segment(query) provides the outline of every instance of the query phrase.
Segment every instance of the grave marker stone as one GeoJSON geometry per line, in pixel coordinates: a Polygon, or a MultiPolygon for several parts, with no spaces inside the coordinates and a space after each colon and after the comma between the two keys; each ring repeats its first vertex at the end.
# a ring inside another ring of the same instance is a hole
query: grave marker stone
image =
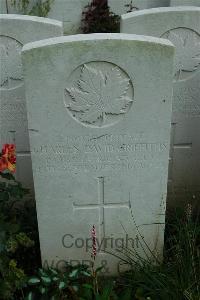
{"type": "Polygon", "coordinates": [[[3,14],[7,14],[8,12],[7,6],[6,5],[6,1],[5,0],[1,0],[0,3],[0,13],[3,14]]]}
{"type": "Polygon", "coordinates": [[[29,125],[33,130],[29,130],[40,237],[40,241],[43,263],[60,267],[64,259],[70,263],[91,261],[91,249],[87,249],[87,240],[90,236],[91,227],[95,224],[99,243],[96,265],[104,265],[104,271],[108,276],[117,272],[117,259],[105,253],[105,251],[113,251],[125,241],[135,243],[136,250],[142,251],[138,243],[138,233],[135,227],[135,221],[150,247],[159,257],[162,253],[165,213],[165,205],[170,133],[172,79],[174,47],[169,41],[156,38],[117,34],[92,34],[57,38],[28,44],[23,47],[23,61],[25,69],[26,93],[28,111],[29,125]]]}
{"type": "Polygon", "coordinates": [[[200,6],[200,0],[171,0],[170,5],[170,6],[174,7],[172,6],[200,6]]]}
{"type": "Polygon", "coordinates": [[[171,144],[171,154],[169,178],[169,198],[175,205],[179,200],[188,201],[191,199],[191,194],[196,198],[200,192],[200,136],[198,132],[200,125],[200,8],[196,7],[174,7],[172,8],[163,8],[147,10],[129,14],[123,15],[121,21],[121,32],[143,34],[169,39],[175,45],[176,49],[174,73],[174,88],[172,125],[171,144]]]}
{"type": "Polygon", "coordinates": [[[23,74],[21,58],[21,50],[24,44],[29,42],[51,37],[62,35],[62,24],[57,21],[44,18],[26,16],[1,14],[0,17],[0,58],[1,62],[0,83],[0,149],[4,143],[15,143],[17,148],[17,179],[21,181],[28,187],[32,189],[32,176],[30,156],[28,130],[25,97],[23,74]]]}
{"type": "MultiPolygon", "coordinates": [[[[165,7],[169,6],[170,2],[170,0],[133,0],[132,3],[133,6],[140,10],[145,9],[147,9],[155,7],[165,7]]],[[[108,4],[112,11],[117,14],[120,15],[127,13],[127,11],[130,9],[126,6],[131,4],[131,0],[108,0],[108,4]]]]}
{"type": "MultiPolygon", "coordinates": [[[[55,19],[60,21],[64,23],[63,24],[64,33],[69,35],[70,34],[74,34],[80,32],[82,13],[85,6],[89,3],[90,3],[90,0],[53,0],[50,6],[50,10],[47,16],[49,18],[55,19]]],[[[0,13],[6,13],[5,9],[6,5],[6,1],[7,1],[7,10],[9,14],[21,14],[25,13],[23,11],[18,4],[20,2],[16,1],[16,5],[13,5],[13,1],[12,0],[0,0],[2,1],[2,5],[0,7],[0,13]]],[[[37,0],[30,0],[29,3],[29,7],[26,9],[29,13],[34,6],[34,5],[40,1],[37,0]]]]}

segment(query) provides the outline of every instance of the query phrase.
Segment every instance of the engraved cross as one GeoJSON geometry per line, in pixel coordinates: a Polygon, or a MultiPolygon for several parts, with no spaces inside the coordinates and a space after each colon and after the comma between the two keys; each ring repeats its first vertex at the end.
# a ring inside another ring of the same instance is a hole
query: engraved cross
{"type": "Polygon", "coordinates": [[[104,179],[104,177],[98,177],[98,203],[88,204],[83,205],[79,204],[73,203],[73,206],[74,210],[89,209],[98,209],[99,211],[99,232],[100,234],[99,239],[100,243],[102,242],[104,237],[105,237],[105,209],[108,208],[117,208],[115,207],[122,208],[131,208],[130,199],[127,202],[105,203],[104,179]]]}

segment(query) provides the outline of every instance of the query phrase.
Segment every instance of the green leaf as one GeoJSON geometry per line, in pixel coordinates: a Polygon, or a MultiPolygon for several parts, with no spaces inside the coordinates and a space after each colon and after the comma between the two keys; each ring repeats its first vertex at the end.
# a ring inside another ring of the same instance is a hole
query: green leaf
{"type": "Polygon", "coordinates": [[[81,286],[88,289],[92,289],[93,291],[93,286],[90,284],[84,284],[81,286]]]}
{"type": "Polygon", "coordinates": [[[26,298],[26,300],[33,300],[34,298],[32,291],[31,293],[30,291],[26,298]]]}
{"type": "Polygon", "coordinates": [[[49,272],[50,270],[52,274],[57,275],[58,275],[58,273],[55,269],[51,268],[49,268],[49,272]]]}
{"type": "Polygon", "coordinates": [[[47,290],[46,289],[46,288],[41,286],[39,289],[41,294],[45,294],[47,290]]]}
{"type": "Polygon", "coordinates": [[[77,275],[79,270],[77,269],[76,269],[72,271],[69,275],[70,278],[75,278],[77,275]]]}
{"type": "Polygon", "coordinates": [[[79,287],[77,285],[73,285],[72,287],[76,293],[77,291],[78,293],[79,287]]]}
{"type": "Polygon", "coordinates": [[[89,272],[83,271],[80,273],[84,275],[84,276],[91,277],[91,274],[89,272]]]}
{"type": "Polygon", "coordinates": [[[46,273],[43,269],[39,268],[39,274],[42,276],[46,276],[46,273]]]}
{"type": "Polygon", "coordinates": [[[46,284],[50,284],[51,282],[51,278],[49,277],[41,276],[42,281],[46,284]]]}
{"type": "Polygon", "coordinates": [[[59,278],[55,276],[51,279],[55,282],[59,280],[59,278]]]}
{"type": "Polygon", "coordinates": [[[60,285],[58,286],[60,290],[64,289],[66,287],[66,283],[62,281],[58,284],[60,285]]]}
{"type": "Polygon", "coordinates": [[[38,285],[36,284],[40,283],[40,279],[36,277],[33,277],[28,280],[28,284],[33,285],[38,285]]]}
{"type": "Polygon", "coordinates": [[[5,179],[10,180],[14,180],[15,182],[15,177],[10,173],[0,173],[0,176],[5,179]]]}

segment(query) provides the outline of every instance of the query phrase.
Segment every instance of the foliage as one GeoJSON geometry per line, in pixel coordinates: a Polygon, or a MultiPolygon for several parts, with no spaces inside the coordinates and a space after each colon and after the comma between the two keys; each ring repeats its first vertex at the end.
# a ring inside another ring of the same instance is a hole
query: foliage
{"type": "Polygon", "coordinates": [[[92,0],[92,2],[86,6],[85,5],[85,9],[83,12],[82,24],[81,28],[83,33],[98,33],[115,32],[119,32],[120,24],[120,17],[117,15],[111,12],[106,0],[92,0]]]}
{"type": "MultiPolygon", "coordinates": [[[[106,282],[102,280],[98,280],[98,288],[96,291],[96,278],[91,270],[86,266],[82,265],[78,265],[75,267],[69,266],[68,264],[64,273],[62,273],[54,269],[50,268],[46,270],[40,268],[36,276],[30,278],[28,281],[29,286],[31,287],[26,299],[31,300],[41,299],[42,300],[52,299],[53,300],[63,300],[65,299],[76,300],[132,300],[130,292],[130,289],[124,290],[122,288],[118,295],[114,289],[114,283],[113,279],[107,279],[106,282]]],[[[101,268],[97,268],[95,271],[96,275],[101,271],[101,268]]]]}
{"type": "Polygon", "coordinates": [[[28,194],[28,190],[23,188],[21,184],[15,180],[15,177],[10,173],[0,172],[0,299],[13,299],[14,295],[19,292],[23,294],[22,288],[26,285],[27,277],[25,273],[25,269],[21,266],[26,262],[27,262],[30,254],[29,250],[34,246],[35,242],[30,238],[31,232],[24,227],[22,221],[26,215],[25,209],[25,204],[23,204],[23,197],[28,194]]]}
{"type": "Polygon", "coordinates": [[[131,267],[130,271],[122,275],[120,284],[131,287],[135,299],[142,300],[146,299],[157,300],[164,300],[168,299],[173,300],[195,300],[200,299],[200,233],[199,214],[196,215],[195,219],[192,219],[191,207],[189,216],[183,217],[180,216],[167,225],[167,235],[165,243],[164,259],[162,263],[158,263],[153,253],[149,253],[150,260],[144,259],[131,249],[126,249],[122,256],[123,261],[131,267]]]}
{"type": "Polygon", "coordinates": [[[51,4],[52,4],[54,0],[37,0],[35,4],[30,4],[33,2],[30,0],[12,0],[11,4],[21,12],[24,14],[31,15],[33,15],[41,17],[46,17],[48,14],[51,8],[51,4]]]}
{"type": "Polygon", "coordinates": [[[28,299],[74,299],[74,296],[81,292],[83,298],[85,293],[84,290],[84,286],[87,287],[86,290],[89,289],[89,294],[92,290],[92,286],[88,282],[86,285],[86,279],[92,276],[87,267],[81,265],[76,267],[68,266],[66,267],[65,272],[62,273],[55,269],[49,268],[47,270],[41,269],[37,272],[36,276],[30,278],[28,282],[29,286],[31,286],[30,290],[31,290],[28,294],[28,299]]]}

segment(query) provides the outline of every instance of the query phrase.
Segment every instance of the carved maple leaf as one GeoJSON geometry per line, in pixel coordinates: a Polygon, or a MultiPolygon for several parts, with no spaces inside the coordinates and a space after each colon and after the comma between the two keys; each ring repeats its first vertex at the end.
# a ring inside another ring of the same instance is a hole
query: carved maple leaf
{"type": "Polygon", "coordinates": [[[175,46],[176,47],[175,64],[175,74],[177,75],[181,73],[183,71],[191,72],[195,71],[200,64],[200,42],[195,42],[192,34],[188,34],[184,37],[177,33],[171,32],[170,31],[168,38],[175,46]]]}
{"type": "Polygon", "coordinates": [[[75,86],[66,89],[72,100],[67,106],[71,111],[80,112],[80,118],[83,122],[90,123],[95,123],[99,118],[103,122],[107,115],[117,115],[125,113],[127,111],[127,107],[132,103],[132,99],[126,96],[126,94],[130,84],[130,80],[122,78],[120,69],[118,67],[114,67],[104,73],[103,71],[84,65],[81,70],[80,78],[75,86]]]}

